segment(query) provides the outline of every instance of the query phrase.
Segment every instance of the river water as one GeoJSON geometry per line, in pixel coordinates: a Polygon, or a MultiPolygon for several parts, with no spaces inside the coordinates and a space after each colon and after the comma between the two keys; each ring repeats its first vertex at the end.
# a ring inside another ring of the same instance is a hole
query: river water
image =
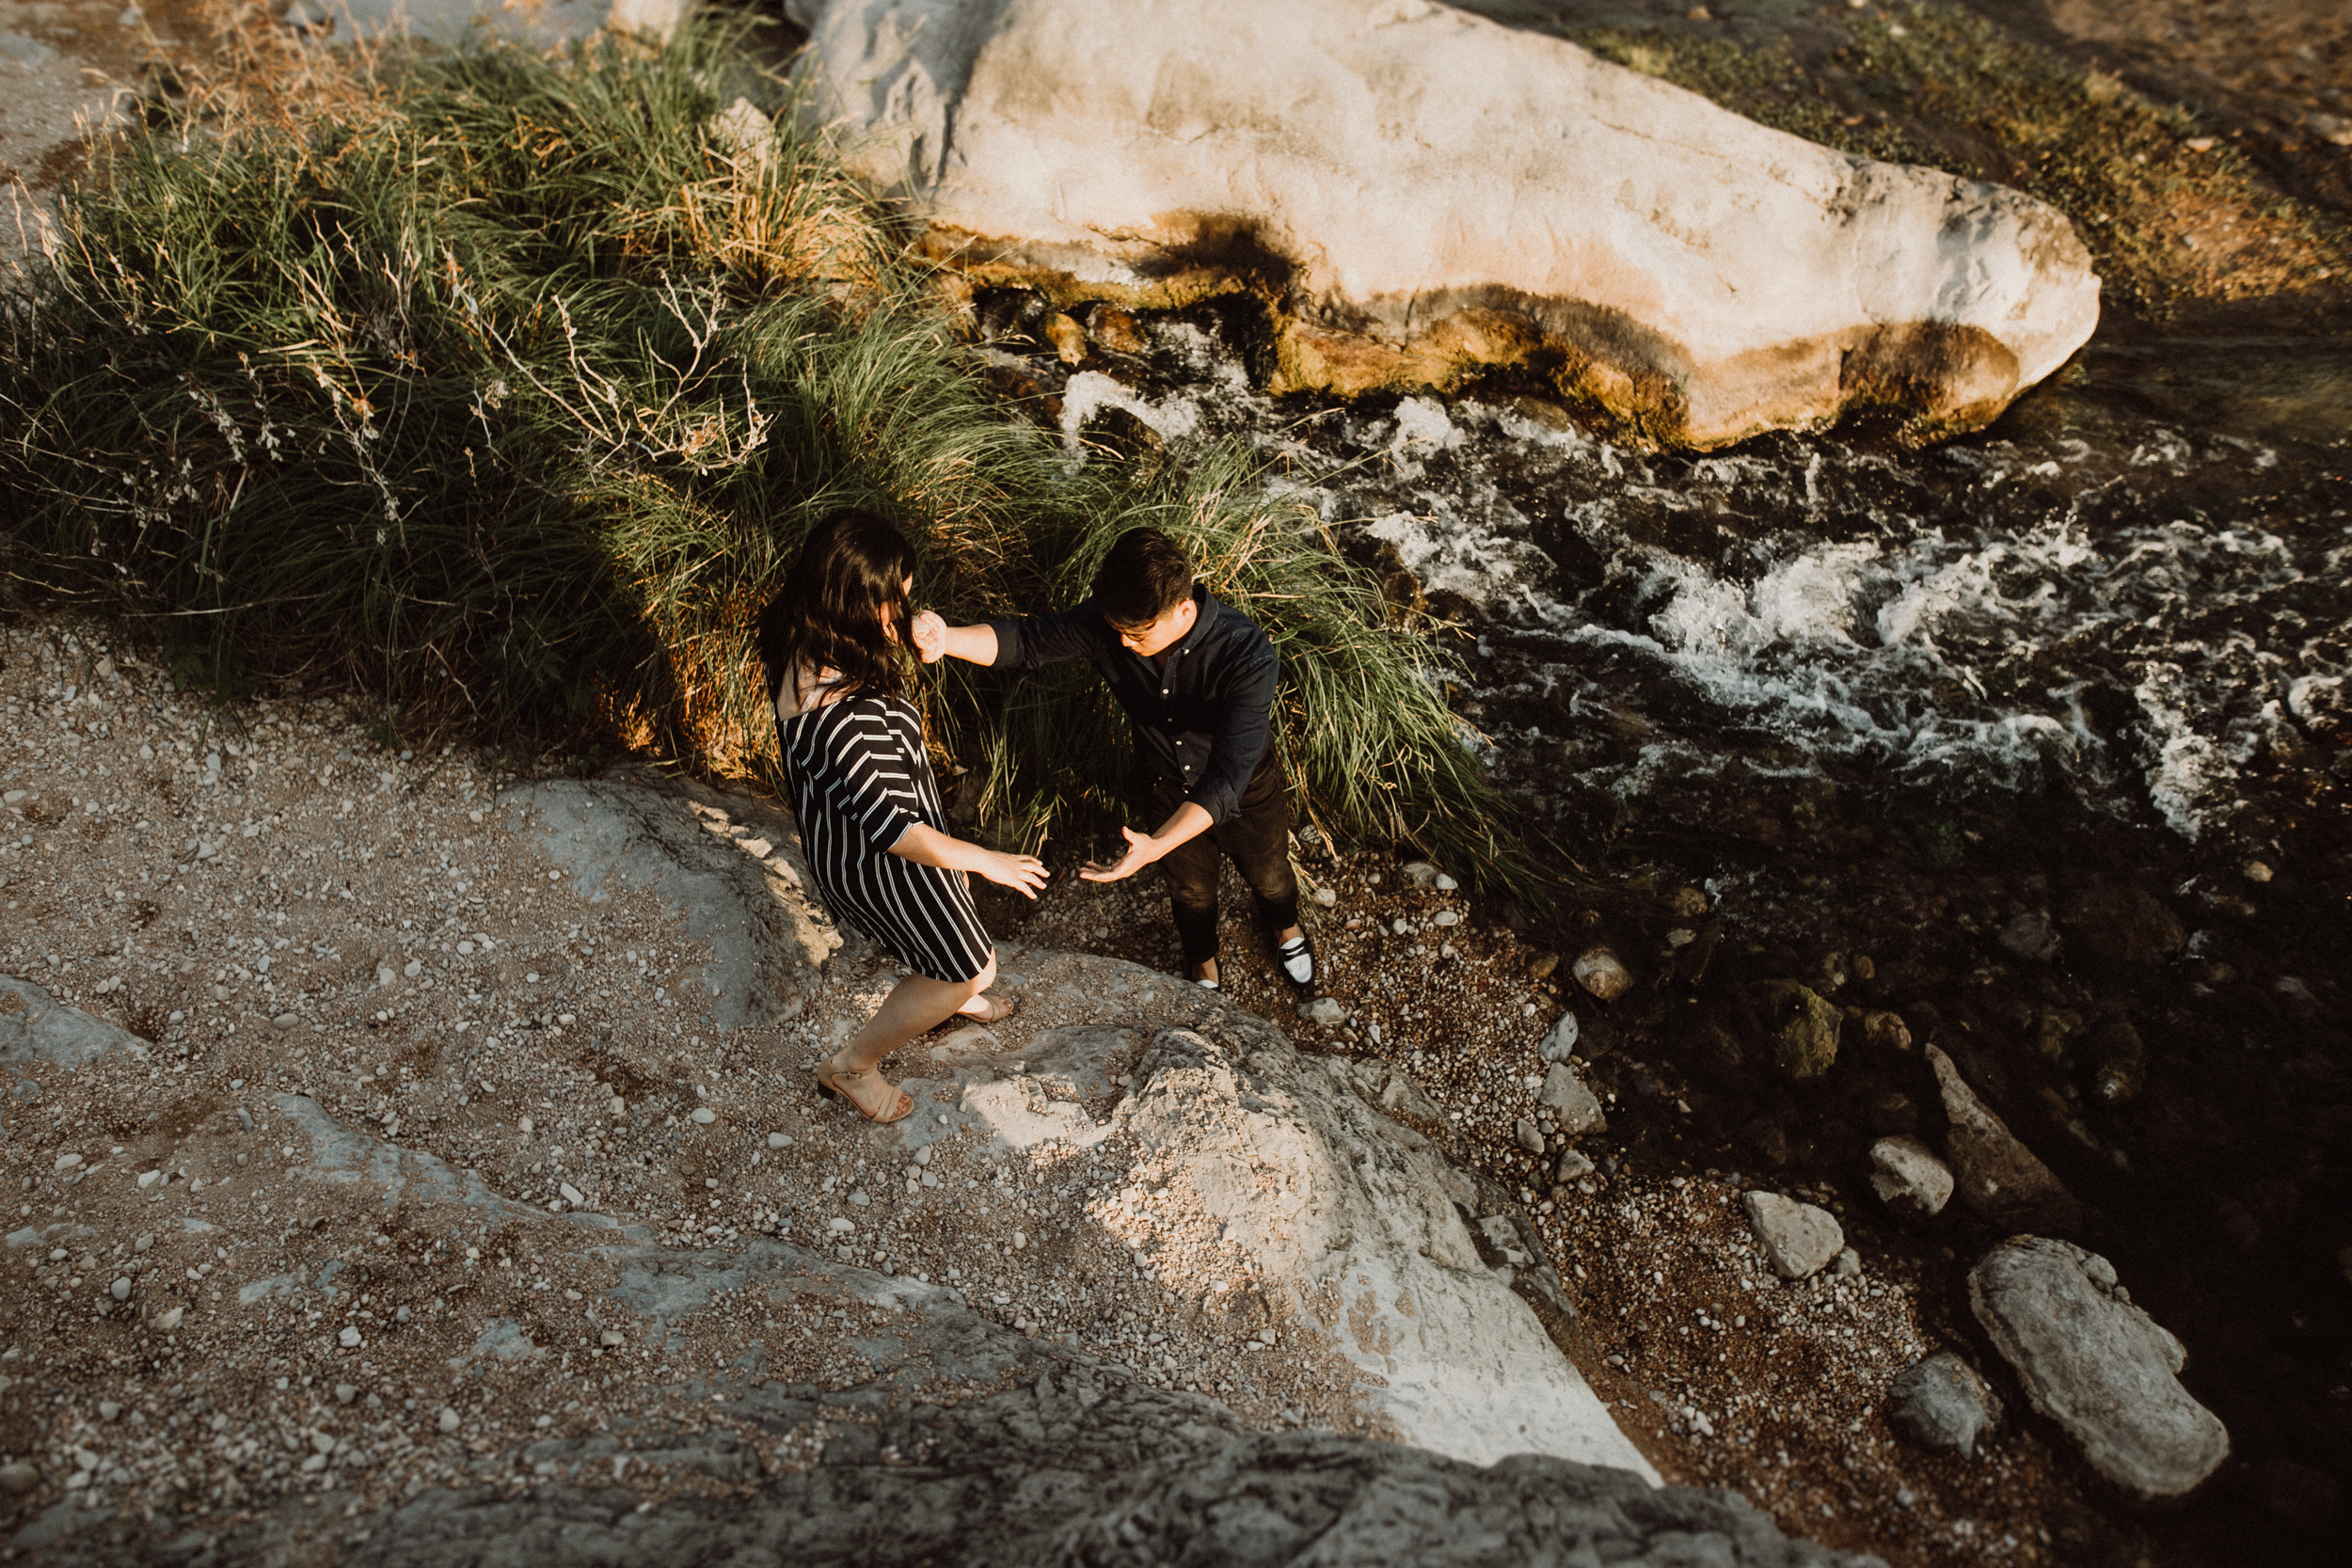
{"type": "MultiPolygon", "coordinates": [[[[1636,1128],[1661,1159],[1746,1161],[1854,1185],[1869,1138],[1939,1124],[1916,1055],[1869,1053],[1851,1037],[1831,1079],[1803,1089],[1688,1059],[1695,1027],[1730,1020],[1744,983],[1795,976],[1847,1006],[1899,1010],[1918,1043],[1937,1042],[2097,1216],[2080,1237],[2127,1268],[2137,1298],[2189,1346],[2188,1386],[2232,1427],[2233,1464],[2180,1521],[2185,1560],[2229,1561],[2256,1539],[2276,1561],[2305,1555],[2352,1472],[2352,1046],[2344,1022],[2352,971],[2352,352],[2339,340],[2108,331],[1986,432],[1927,448],[1865,431],[1777,435],[1708,455],[1643,451],[1542,401],[1509,393],[1334,404],[1266,399],[1251,389],[1249,320],[1207,309],[1151,324],[1152,352],[1069,372],[1020,340],[1033,300],[983,300],[994,357],[1054,390],[1070,444],[1247,440],[1404,606],[1456,621],[1463,670],[1456,705],[1540,832],[1622,899],[1560,916],[1563,943],[1599,924],[1658,975],[1610,1018],[1627,1051],[1686,1065],[1702,1141],[1636,1128]],[[1639,891],[1690,883],[1708,893],[1711,965],[1677,967],[1639,891]],[[2122,1060],[2093,1038],[2121,1020],[2145,1049],[2122,1060]],[[2055,959],[2017,932],[2060,932],[2055,959]]],[[[1919,1246],[1949,1245],[1962,1272],[1998,1233],[1960,1216],[1919,1246]]]]}

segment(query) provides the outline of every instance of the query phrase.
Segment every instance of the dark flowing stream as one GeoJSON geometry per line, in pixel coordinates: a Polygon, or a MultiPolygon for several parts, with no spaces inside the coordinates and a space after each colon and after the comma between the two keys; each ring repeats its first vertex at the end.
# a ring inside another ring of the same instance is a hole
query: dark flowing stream
{"type": "MultiPolygon", "coordinates": [[[[1617,898],[1563,911],[1558,945],[1598,927],[1643,955],[1645,984],[1610,1009],[1606,1038],[1688,1079],[1693,1117],[1633,1117],[1632,1143],[1657,1160],[1758,1165],[1855,1188],[1872,1137],[1941,1126],[1920,1048],[1936,1043],[2094,1214],[2075,1239],[2114,1258],[2141,1303],[2188,1346],[2187,1386],[2230,1426],[2233,1459],[2166,1530],[2185,1561],[2289,1560],[2326,1552],[2352,1471],[2352,1044],[2345,1024],[2352,946],[2352,352],[2340,340],[2107,333],[1984,433],[1927,448],[1864,432],[1774,436],[1708,455],[1646,452],[1512,392],[1336,404],[1268,400],[1252,390],[1249,319],[1207,309],[1151,325],[1152,350],[1071,372],[1031,346],[1028,295],[981,300],[994,363],[1046,393],[1073,447],[1245,438],[1389,586],[1393,602],[1455,620],[1466,677],[1456,705],[1536,826],[1617,898]],[[1786,1084],[1740,1056],[1743,985],[1798,978],[1849,1010],[1837,1068],[1810,1085],[1786,1084]],[[1696,942],[1661,945],[1674,918],[1642,898],[1688,883],[1712,906],[1696,942]],[[1866,1038],[1855,1009],[1899,1012],[1910,1047],[1866,1038]]],[[[1964,1271],[2000,1234],[1954,1208],[1915,1242],[1964,1301],[1964,1271]]]]}

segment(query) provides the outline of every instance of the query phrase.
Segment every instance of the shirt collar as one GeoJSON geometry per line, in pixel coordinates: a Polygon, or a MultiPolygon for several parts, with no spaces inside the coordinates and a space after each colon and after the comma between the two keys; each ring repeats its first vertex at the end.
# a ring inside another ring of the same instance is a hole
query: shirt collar
{"type": "Polygon", "coordinates": [[[1194,650],[1221,608],[1202,584],[1196,583],[1193,592],[1193,599],[1196,606],[1196,624],[1170,652],[1181,655],[1194,650]]]}

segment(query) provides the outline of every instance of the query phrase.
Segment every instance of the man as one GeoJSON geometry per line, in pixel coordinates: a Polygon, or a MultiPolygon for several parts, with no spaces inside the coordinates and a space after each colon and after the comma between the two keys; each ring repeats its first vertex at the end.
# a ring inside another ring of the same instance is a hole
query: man
{"type": "Polygon", "coordinates": [[[1023,669],[1081,656],[1092,659],[1131,721],[1155,828],[1150,834],[1124,828],[1125,851],[1114,863],[1085,865],[1080,876],[1095,882],[1122,879],[1155,863],[1163,869],[1188,973],[1204,989],[1218,990],[1217,888],[1221,852],[1233,860],[1277,938],[1279,968],[1295,986],[1310,986],[1315,975],[1312,947],[1297,923],[1297,887],[1288,855],[1289,816],[1286,787],[1270,741],[1269,724],[1279,669],[1277,653],[1258,625],[1196,585],[1192,565],[1175,542],[1156,530],[1136,529],[1115,541],[1094,578],[1092,597],[1069,611],[951,628],[929,610],[915,617],[912,639],[925,663],[948,656],[991,667],[1023,669]]]}

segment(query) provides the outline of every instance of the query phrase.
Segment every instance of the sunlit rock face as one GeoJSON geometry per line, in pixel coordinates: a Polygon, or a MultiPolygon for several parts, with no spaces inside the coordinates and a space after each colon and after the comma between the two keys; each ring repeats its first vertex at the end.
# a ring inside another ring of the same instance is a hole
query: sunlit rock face
{"type": "Polygon", "coordinates": [[[1252,290],[1275,307],[1274,390],[1449,388],[1485,367],[1513,366],[1664,441],[1711,447],[1774,427],[1817,425],[1859,408],[1891,409],[1926,433],[1981,425],[2087,341],[2098,319],[2098,283],[2085,247],[2061,214],[2006,188],[1844,155],[1768,129],[1568,44],[1419,0],[794,0],[813,40],[803,67],[812,112],[838,121],[861,170],[928,215],[930,248],[972,285],[1025,282],[1064,300],[1176,307],[1219,292],[1252,290]]]}

